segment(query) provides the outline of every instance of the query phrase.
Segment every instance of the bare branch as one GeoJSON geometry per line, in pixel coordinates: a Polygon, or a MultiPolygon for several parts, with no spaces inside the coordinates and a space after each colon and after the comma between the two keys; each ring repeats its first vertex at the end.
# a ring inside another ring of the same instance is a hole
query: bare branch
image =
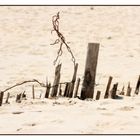
{"type": "Polygon", "coordinates": [[[59,11],[56,16],[55,14],[52,18],[53,29],[51,33],[54,31],[57,33],[58,39],[56,39],[56,41],[52,44],[50,45],[54,45],[60,43],[60,47],[57,53],[57,56],[55,60],[54,61],[54,65],[55,65],[58,59],[62,54],[63,53],[62,49],[63,43],[65,45],[68,51],[71,55],[72,59],[73,64],[74,62],[74,68],[75,66],[76,61],[74,56],[70,48],[67,43],[66,44],[65,38],[61,32],[60,34],[59,27],[59,20],[60,16],[59,15],[59,11]]]}
{"type": "Polygon", "coordinates": [[[20,83],[18,83],[8,88],[1,92],[3,92],[3,93],[15,87],[25,84],[25,83],[34,82],[38,83],[40,86],[45,87],[46,87],[44,83],[42,83],[35,79],[31,80],[24,81],[20,83]]]}

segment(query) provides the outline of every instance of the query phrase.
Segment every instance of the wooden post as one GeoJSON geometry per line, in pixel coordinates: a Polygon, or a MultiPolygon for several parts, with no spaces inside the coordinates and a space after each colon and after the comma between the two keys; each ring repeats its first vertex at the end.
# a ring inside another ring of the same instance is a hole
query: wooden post
{"type": "Polygon", "coordinates": [[[61,64],[57,65],[57,66],[55,70],[55,77],[52,89],[51,96],[52,97],[56,97],[58,89],[59,82],[60,80],[60,76],[61,64]]]}
{"type": "Polygon", "coordinates": [[[9,104],[9,100],[8,102],[10,95],[10,93],[8,91],[5,103],[8,104],[9,104]]]}
{"type": "Polygon", "coordinates": [[[66,93],[66,97],[69,97],[69,92],[71,87],[71,83],[68,83],[68,85],[66,93]]]}
{"type": "Polygon", "coordinates": [[[127,89],[126,96],[131,96],[131,92],[132,88],[130,87],[130,83],[129,81],[127,89]]]}
{"type": "Polygon", "coordinates": [[[109,96],[109,92],[111,84],[113,77],[111,75],[108,80],[108,83],[106,89],[104,98],[108,98],[109,96]]]}
{"type": "Polygon", "coordinates": [[[35,98],[35,94],[34,85],[32,85],[32,96],[34,100],[35,98]]]}
{"type": "Polygon", "coordinates": [[[78,78],[75,90],[74,98],[78,97],[77,96],[80,83],[80,78],[78,78]]]}
{"type": "Polygon", "coordinates": [[[16,102],[19,103],[21,103],[21,94],[17,94],[16,98],[16,102]]]}
{"type": "Polygon", "coordinates": [[[0,106],[2,106],[4,93],[2,92],[0,92],[0,106]]]}
{"type": "Polygon", "coordinates": [[[85,71],[84,75],[84,79],[81,92],[81,99],[83,100],[87,98],[93,98],[94,92],[95,81],[96,71],[97,62],[99,49],[99,44],[97,43],[89,43],[88,46],[88,48],[86,62],[85,71]]]}
{"type": "Polygon", "coordinates": [[[22,99],[26,100],[26,97],[25,90],[22,94],[22,99]]]}
{"type": "Polygon", "coordinates": [[[135,92],[135,94],[139,95],[137,94],[139,94],[140,84],[140,74],[136,85],[135,92]]]}
{"type": "Polygon", "coordinates": [[[122,90],[120,94],[120,95],[124,95],[125,91],[124,93],[124,88],[126,87],[123,86],[122,90]]]}
{"type": "Polygon", "coordinates": [[[64,91],[64,95],[62,96],[66,97],[68,88],[68,83],[66,83],[65,90],[64,91]]]}
{"type": "Polygon", "coordinates": [[[61,83],[59,87],[59,91],[58,95],[61,96],[62,96],[62,94],[61,83]]]}
{"type": "Polygon", "coordinates": [[[45,96],[45,98],[48,98],[49,96],[51,85],[51,83],[47,84],[45,96]]]}
{"type": "Polygon", "coordinates": [[[74,87],[76,79],[76,76],[78,67],[78,63],[77,62],[74,68],[74,72],[71,84],[69,92],[69,97],[72,98],[73,94],[74,87]]]}
{"type": "Polygon", "coordinates": [[[100,99],[101,91],[97,91],[96,98],[96,100],[99,100],[100,99]]]}
{"type": "Polygon", "coordinates": [[[116,99],[116,95],[118,84],[117,82],[116,84],[114,84],[112,89],[111,92],[111,97],[112,99],[116,99]]]}

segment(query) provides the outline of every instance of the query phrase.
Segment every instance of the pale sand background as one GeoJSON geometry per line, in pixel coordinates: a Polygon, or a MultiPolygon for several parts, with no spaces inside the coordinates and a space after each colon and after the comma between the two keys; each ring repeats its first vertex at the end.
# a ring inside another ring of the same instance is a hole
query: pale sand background
{"type": "MultiPolygon", "coordinates": [[[[9,86],[21,81],[27,80],[35,78],[43,82],[45,82],[47,75],[51,83],[53,81],[54,71],[53,61],[56,57],[58,46],[50,46],[55,40],[57,38],[55,34],[51,35],[52,26],[51,19],[53,15],[60,11],[60,30],[64,35],[70,46],[79,64],[78,72],[77,76],[81,78],[83,77],[88,42],[97,42],[101,44],[100,47],[96,81],[99,85],[95,90],[100,90],[104,93],[107,82],[110,75],[114,76],[113,83],[119,82],[119,90],[130,81],[133,89],[132,94],[139,74],[140,66],[140,17],[140,7],[104,7],[102,6],[98,7],[94,6],[92,11],[90,6],[68,7],[64,6],[58,7],[45,6],[25,7],[15,7],[1,6],[0,9],[0,89],[2,90],[9,86]]],[[[98,102],[82,102],[77,99],[73,101],[77,104],[71,106],[68,99],[61,99],[57,100],[64,105],[58,105],[52,106],[55,101],[44,101],[43,103],[36,101],[35,105],[31,105],[31,101],[27,101],[17,106],[17,104],[6,105],[0,108],[1,112],[0,119],[0,133],[94,133],[139,133],[139,113],[139,97],[135,98],[133,97],[118,101],[110,100],[102,100],[98,102]],[[13,115],[11,111],[22,110],[26,111],[23,114],[13,115]],[[36,126],[31,127],[25,124],[33,123],[36,123],[36,126]],[[42,113],[31,113],[34,111],[42,110],[42,113]],[[121,111],[121,107],[129,111],[121,111]],[[99,111],[98,106],[101,107],[101,111],[99,111]],[[23,128],[19,131],[15,131],[20,128],[23,128]],[[102,107],[107,108],[102,110],[102,107]]],[[[64,53],[60,60],[63,64],[61,82],[68,81],[70,80],[73,72],[72,66],[71,57],[65,48],[63,46],[64,53]]],[[[28,96],[30,96],[31,90],[30,84],[11,90],[11,94],[15,95],[25,89],[28,96]]],[[[41,88],[36,88],[36,93],[38,97],[45,90],[41,88]]]]}

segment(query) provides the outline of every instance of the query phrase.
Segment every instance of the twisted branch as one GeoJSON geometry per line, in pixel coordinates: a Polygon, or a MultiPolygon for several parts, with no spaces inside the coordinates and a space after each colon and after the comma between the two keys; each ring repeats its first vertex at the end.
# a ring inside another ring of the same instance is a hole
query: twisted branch
{"type": "Polygon", "coordinates": [[[24,81],[20,83],[18,83],[8,88],[1,92],[3,92],[3,93],[15,87],[25,84],[25,83],[34,82],[38,83],[40,86],[45,87],[47,86],[43,83],[42,83],[35,79],[32,80],[30,80],[24,81]]]}
{"type": "Polygon", "coordinates": [[[71,55],[72,59],[73,64],[74,62],[74,67],[76,62],[76,61],[74,56],[72,52],[70,47],[68,45],[65,40],[65,38],[61,32],[60,34],[59,27],[59,18],[60,20],[59,11],[56,16],[55,14],[52,18],[53,30],[52,29],[51,33],[54,31],[57,33],[58,39],[56,39],[54,43],[50,44],[53,45],[60,43],[60,46],[58,50],[56,59],[54,61],[54,65],[55,65],[58,59],[63,53],[62,47],[64,43],[64,45],[65,45],[68,51],[71,55]]]}

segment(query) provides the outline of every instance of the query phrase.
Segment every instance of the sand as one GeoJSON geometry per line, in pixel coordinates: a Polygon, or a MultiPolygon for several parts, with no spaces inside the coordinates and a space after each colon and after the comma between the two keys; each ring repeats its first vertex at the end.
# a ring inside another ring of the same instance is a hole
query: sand
{"type": "MultiPolygon", "coordinates": [[[[53,62],[55,60],[59,46],[57,45],[53,46],[49,45],[57,39],[56,33],[51,34],[52,26],[51,18],[60,10],[60,30],[64,35],[76,58],[76,61],[79,65],[77,76],[83,80],[83,75],[84,71],[87,48],[89,42],[95,42],[100,43],[100,49],[97,69],[96,84],[94,97],[99,89],[102,93],[100,101],[82,101],[78,99],[74,99],[60,98],[56,100],[44,99],[45,89],[35,85],[36,98],[39,98],[40,94],[42,94],[42,99],[31,100],[31,84],[27,84],[17,88],[10,90],[10,104],[4,104],[0,109],[0,134],[19,134],[23,133],[34,134],[42,133],[49,134],[105,134],[131,133],[129,134],[139,133],[139,103],[139,96],[134,96],[133,94],[139,74],[140,66],[140,43],[139,39],[140,35],[139,31],[140,25],[140,7],[130,6],[114,6],[77,6],[79,7],[72,6],[27,6],[1,6],[0,11],[0,91],[18,82],[26,80],[37,79],[40,81],[45,83],[46,77],[47,76],[50,82],[53,82],[55,65],[54,67],[53,62]],[[118,94],[124,84],[125,88],[130,81],[132,90],[132,97],[123,96],[122,100],[103,99],[106,86],[109,76],[113,76],[113,83],[119,82],[118,94]],[[26,100],[21,103],[15,103],[15,95],[24,91],[25,90],[28,97],[26,100]]],[[[62,65],[61,78],[61,82],[70,81],[73,73],[71,57],[64,46],[63,48],[63,54],[59,61],[62,65]]],[[[5,94],[4,99],[5,101],[6,96],[5,94]]]]}

